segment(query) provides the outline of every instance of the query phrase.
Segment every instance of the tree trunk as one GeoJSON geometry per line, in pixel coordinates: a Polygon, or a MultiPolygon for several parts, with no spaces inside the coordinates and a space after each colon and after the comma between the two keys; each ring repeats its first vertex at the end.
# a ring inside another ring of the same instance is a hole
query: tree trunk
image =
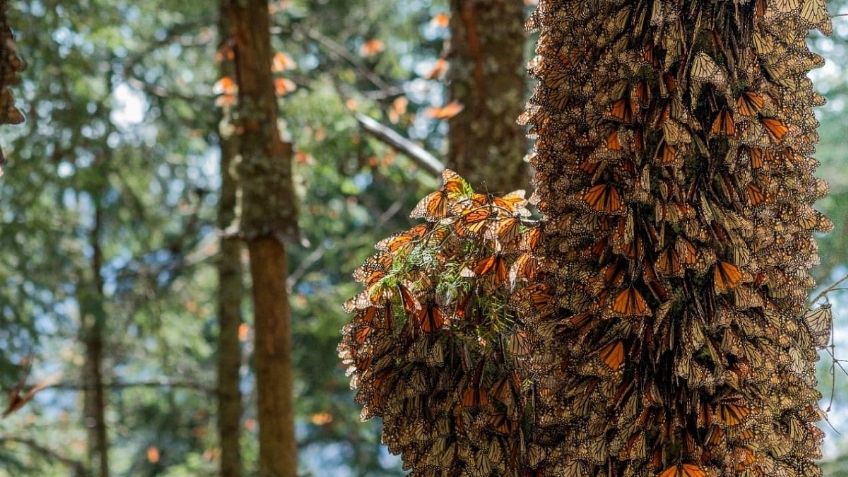
{"type": "MultiPolygon", "coordinates": [[[[218,300],[219,334],[218,339],[218,428],[221,453],[220,470],[222,477],[239,477],[241,473],[240,434],[240,420],[242,409],[242,401],[239,385],[239,375],[241,360],[241,350],[239,338],[242,296],[244,292],[240,239],[229,234],[221,238],[218,268],[219,285],[218,300]]],[[[219,128],[219,137],[221,153],[221,187],[218,214],[218,228],[226,232],[235,220],[237,197],[237,183],[231,169],[238,154],[238,141],[225,125],[231,121],[230,109],[225,108],[219,128]]],[[[224,58],[221,63],[221,72],[223,77],[232,77],[234,68],[231,59],[224,58]]],[[[222,38],[227,30],[223,14],[220,26],[222,38]]]]}
{"type": "Polygon", "coordinates": [[[296,477],[297,463],[293,403],[293,375],[291,365],[291,320],[286,287],[287,267],[284,240],[297,236],[296,212],[291,174],[292,146],[282,141],[277,125],[278,112],[271,70],[270,20],[266,0],[249,0],[238,2],[230,0],[225,7],[235,59],[238,90],[238,125],[241,160],[239,171],[242,190],[241,231],[247,242],[253,287],[255,334],[255,361],[258,396],[259,441],[260,449],[259,476],[264,477],[296,477]]]}
{"type": "Polygon", "coordinates": [[[85,350],[84,379],[85,383],[84,402],[84,423],[88,431],[88,442],[90,466],[98,469],[96,475],[106,477],[110,476],[108,452],[108,433],[105,415],[106,401],[103,373],[103,327],[105,319],[105,313],[103,309],[103,280],[101,274],[103,258],[100,243],[100,233],[102,225],[102,212],[95,196],[95,209],[94,226],[90,234],[92,254],[90,271],[93,283],[88,284],[82,279],[78,297],[82,321],[82,331],[85,350]]]}
{"type": "Polygon", "coordinates": [[[451,0],[451,34],[449,58],[450,99],[462,104],[465,108],[450,120],[448,164],[472,183],[491,192],[501,193],[528,186],[529,178],[524,157],[527,152],[527,143],[524,130],[515,120],[523,110],[526,93],[524,50],[525,39],[524,22],[524,4],[522,0],[451,0]]]}

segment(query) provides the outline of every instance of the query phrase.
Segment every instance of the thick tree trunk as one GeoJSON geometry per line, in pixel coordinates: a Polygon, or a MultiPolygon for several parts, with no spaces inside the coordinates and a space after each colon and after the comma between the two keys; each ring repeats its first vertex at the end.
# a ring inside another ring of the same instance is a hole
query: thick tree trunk
{"type": "Polygon", "coordinates": [[[291,320],[286,288],[287,267],[284,240],[297,236],[296,212],[291,174],[292,146],[282,141],[277,126],[277,106],[271,70],[270,22],[267,2],[263,0],[246,0],[241,2],[229,1],[225,5],[236,66],[236,82],[238,86],[238,124],[241,158],[239,169],[242,190],[241,229],[249,250],[255,314],[255,360],[258,395],[258,415],[260,442],[259,476],[264,477],[295,477],[297,468],[293,407],[293,375],[291,365],[291,320]]]}
{"type": "Polygon", "coordinates": [[[485,186],[491,192],[505,192],[528,185],[529,177],[524,157],[527,151],[527,143],[524,129],[515,122],[524,107],[526,91],[524,51],[524,4],[522,0],[451,0],[451,39],[449,56],[450,99],[464,105],[464,110],[450,120],[448,165],[481,189],[485,186]]]}
{"type": "MultiPolygon", "coordinates": [[[[240,239],[231,235],[222,236],[218,266],[219,287],[218,300],[219,334],[218,339],[218,428],[221,453],[220,467],[221,477],[239,477],[241,473],[240,434],[240,423],[242,404],[239,382],[241,351],[239,336],[242,296],[244,292],[240,239]]],[[[220,230],[227,230],[236,218],[237,183],[231,169],[238,154],[238,141],[225,127],[220,127],[219,134],[221,153],[221,188],[218,213],[218,225],[220,230]]],[[[226,57],[221,64],[221,75],[231,77],[234,73],[234,64],[226,57]]],[[[232,118],[228,108],[221,119],[222,126],[232,118]]],[[[223,38],[227,29],[223,14],[220,27],[223,38]]]]}
{"type": "Polygon", "coordinates": [[[85,349],[84,378],[85,383],[84,404],[84,424],[88,431],[89,465],[97,469],[96,476],[101,477],[110,477],[108,452],[109,444],[105,413],[106,401],[103,371],[103,328],[105,317],[103,306],[103,280],[101,274],[103,258],[100,243],[100,232],[102,224],[102,214],[99,204],[95,203],[94,226],[90,234],[92,251],[91,271],[93,283],[88,284],[82,279],[78,296],[82,320],[82,332],[85,349]]]}

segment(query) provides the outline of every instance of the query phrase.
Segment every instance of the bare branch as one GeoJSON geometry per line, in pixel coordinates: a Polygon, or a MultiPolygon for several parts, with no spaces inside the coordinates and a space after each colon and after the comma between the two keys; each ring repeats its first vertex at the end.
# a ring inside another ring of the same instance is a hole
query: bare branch
{"type": "MultiPolygon", "coordinates": [[[[132,388],[161,388],[184,389],[199,391],[210,394],[216,393],[216,389],[204,385],[198,382],[191,381],[169,380],[149,380],[151,381],[113,382],[109,382],[102,384],[106,388],[116,390],[132,388]]],[[[88,389],[92,387],[81,383],[67,382],[60,382],[45,387],[51,389],[75,391],[80,391],[88,389]]]]}
{"type": "Polygon", "coordinates": [[[435,177],[439,177],[445,168],[444,164],[423,148],[398,133],[392,129],[365,115],[360,113],[356,113],[355,117],[359,125],[368,133],[373,137],[388,145],[413,160],[435,177]]]}

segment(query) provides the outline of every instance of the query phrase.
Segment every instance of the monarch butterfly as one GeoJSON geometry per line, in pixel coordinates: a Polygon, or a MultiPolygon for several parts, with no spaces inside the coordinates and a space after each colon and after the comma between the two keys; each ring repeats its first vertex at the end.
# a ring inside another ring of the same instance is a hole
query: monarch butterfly
{"type": "Polygon", "coordinates": [[[699,466],[692,464],[679,464],[668,468],[660,473],[659,477],[706,477],[706,472],[699,466]]]}
{"type": "Polygon", "coordinates": [[[356,344],[360,345],[364,344],[373,329],[371,326],[363,326],[356,331],[354,338],[356,344]]]}
{"type": "Polygon", "coordinates": [[[731,113],[727,109],[723,109],[717,116],[712,124],[711,131],[713,135],[723,135],[731,137],[736,136],[736,127],[731,113]]]}
{"type": "Polygon", "coordinates": [[[743,423],[750,413],[750,410],[744,406],[732,401],[724,401],[719,403],[717,411],[719,419],[727,426],[736,426],[743,423]]]}
{"type": "Polygon", "coordinates": [[[510,269],[510,282],[514,285],[519,279],[532,280],[536,278],[538,271],[538,262],[536,258],[529,253],[523,253],[514,261],[510,269]]]}
{"type": "Polygon", "coordinates": [[[666,276],[677,276],[682,273],[682,267],[677,253],[674,247],[669,247],[661,253],[656,262],[656,269],[662,274],[666,276]]]}
{"type": "Polygon", "coordinates": [[[764,166],[765,159],[769,159],[769,154],[761,148],[750,148],[749,152],[750,156],[751,164],[752,169],[758,169],[764,166]]]}
{"type": "Polygon", "coordinates": [[[650,104],[650,93],[646,83],[644,80],[639,80],[636,84],[634,88],[633,94],[639,106],[644,109],[648,108],[650,104]]]}
{"type": "Polygon", "coordinates": [[[539,242],[541,237],[541,227],[535,226],[525,232],[522,237],[522,249],[528,251],[534,251],[539,242]]]}
{"type": "Polygon", "coordinates": [[[529,212],[525,208],[527,201],[525,197],[526,192],[523,190],[517,190],[503,196],[494,197],[492,201],[495,206],[511,214],[529,215],[529,212]]]}
{"type": "Polygon", "coordinates": [[[789,130],[785,123],[777,119],[771,118],[762,118],[761,122],[772,142],[779,144],[783,139],[789,130]]]}
{"type": "Polygon", "coordinates": [[[520,218],[512,216],[514,217],[507,217],[497,222],[494,228],[495,236],[500,243],[504,245],[515,245],[520,241],[521,237],[520,229],[521,223],[520,218]]]}
{"type": "Polygon", "coordinates": [[[413,315],[417,314],[422,307],[420,303],[417,299],[407,287],[401,284],[398,287],[400,294],[402,304],[407,315],[413,315]]]}
{"type": "Polygon", "coordinates": [[[488,224],[490,219],[493,215],[488,207],[481,207],[472,210],[461,215],[458,221],[454,225],[454,229],[457,235],[464,237],[470,235],[480,235],[483,230],[488,224]]]}
{"type": "Polygon", "coordinates": [[[505,260],[501,254],[497,253],[477,262],[472,270],[476,276],[483,276],[493,272],[495,273],[495,283],[499,285],[505,282],[508,277],[508,272],[505,260]]]}
{"type": "Polygon", "coordinates": [[[18,382],[9,394],[9,401],[7,406],[0,417],[5,418],[19,410],[30,401],[34,398],[37,393],[50,386],[50,380],[45,380],[35,385],[27,391],[23,392],[27,381],[30,375],[32,364],[32,360],[25,357],[22,363],[24,369],[18,382]]]}
{"type": "Polygon", "coordinates": [[[539,318],[543,318],[549,315],[553,310],[553,297],[550,292],[550,286],[544,283],[536,283],[522,289],[515,295],[515,299],[518,305],[531,310],[539,315],[539,318]]]}
{"type": "Polygon", "coordinates": [[[675,147],[669,144],[664,144],[661,149],[660,159],[660,164],[664,165],[668,165],[673,164],[677,162],[679,157],[677,151],[675,147]]]}
{"type": "Polygon", "coordinates": [[[394,252],[405,247],[414,241],[424,236],[430,228],[430,224],[425,223],[412,228],[412,229],[393,235],[377,243],[375,248],[380,251],[394,252]]]}
{"type": "Polygon", "coordinates": [[[427,307],[421,309],[418,313],[417,318],[420,328],[426,333],[432,333],[437,331],[442,328],[445,322],[445,318],[443,313],[438,305],[431,303],[426,306],[427,307]]]}
{"type": "Polygon", "coordinates": [[[509,342],[509,351],[514,356],[528,356],[531,351],[531,346],[529,336],[527,332],[523,330],[517,330],[511,335],[509,342]]]}
{"type": "Polygon", "coordinates": [[[745,116],[753,116],[759,112],[765,105],[765,97],[761,93],[753,91],[747,91],[740,95],[736,103],[738,111],[745,116]]]}
{"type": "MultiPolygon", "coordinates": [[[[506,435],[512,432],[512,423],[506,413],[500,412],[490,414],[487,423],[490,429],[497,433],[506,435]]],[[[481,475],[489,475],[489,473],[485,473],[481,475]]]]}
{"type": "Polygon", "coordinates": [[[832,26],[830,17],[825,0],[805,0],[800,12],[801,19],[811,26],[818,28],[823,33],[829,36],[832,32],[832,26]]]}
{"type": "MultiPolygon", "coordinates": [[[[618,131],[614,130],[607,136],[606,143],[607,148],[612,151],[621,151],[623,148],[620,140],[618,131]]],[[[589,173],[593,173],[593,171],[589,173]]]]}
{"type": "Polygon", "coordinates": [[[766,199],[766,195],[758,185],[752,182],[746,186],[746,194],[748,201],[752,206],[756,206],[762,204],[766,199]]]}
{"type": "Polygon", "coordinates": [[[715,84],[721,84],[725,82],[724,74],[714,60],[709,55],[702,51],[698,53],[692,62],[691,72],[690,74],[693,81],[709,82],[715,84]]]}
{"type": "Polygon", "coordinates": [[[428,117],[438,120],[442,120],[449,119],[457,115],[465,109],[464,105],[457,101],[451,101],[451,102],[441,107],[431,107],[427,108],[426,113],[428,117]]]}
{"type": "Polygon", "coordinates": [[[471,187],[465,180],[452,170],[446,169],[442,172],[443,186],[437,191],[427,195],[417,204],[410,215],[411,218],[424,218],[429,221],[437,221],[446,218],[450,211],[450,204],[464,197],[470,197],[472,193],[471,187]]]}
{"type": "Polygon", "coordinates": [[[470,386],[463,391],[462,398],[462,406],[468,408],[475,408],[489,405],[489,399],[488,392],[484,389],[478,386],[470,386]]]}
{"type": "Polygon", "coordinates": [[[629,288],[620,292],[613,301],[612,311],[620,315],[627,316],[649,316],[651,311],[646,302],[639,291],[634,288],[629,288]]]}
{"type": "Polygon", "coordinates": [[[611,117],[625,123],[631,123],[633,118],[633,112],[631,102],[630,100],[623,98],[613,103],[610,113],[611,117]]]}
{"type": "Polygon", "coordinates": [[[829,343],[831,334],[833,319],[831,305],[828,302],[815,309],[809,311],[804,315],[803,320],[814,340],[814,344],[818,347],[826,347],[829,343]]]}
{"type": "Polygon", "coordinates": [[[613,371],[617,371],[623,367],[625,354],[624,353],[624,347],[623,342],[619,340],[608,344],[599,350],[599,356],[608,367],[613,371]]]}
{"type": "Polygon", "coordinates": [[[514,399],[514,389],[516,393],[520,388],[519,376],[516,372],[509,375],[502,377],[492,385],[491,394],[494,398],[506,404],[512,403],[514,399]]]}
{"type": "Polygon", "coordinates": [[[616,188],[607,184],[599,184],[592,187],[583,194],[583,200],[593,209],[600,212],[610,213],[614,213],[618,211],[622,208],[621,196],[616,188]]]}
{"type": "Polygon", "coordinates": [[[715,290],[719,293],[724,293],[732,290],[738,286],[742,279],[742,274],[736,266],[728,262],[721,261],[716,264],[714,271],[714,282],[715,290]]]}

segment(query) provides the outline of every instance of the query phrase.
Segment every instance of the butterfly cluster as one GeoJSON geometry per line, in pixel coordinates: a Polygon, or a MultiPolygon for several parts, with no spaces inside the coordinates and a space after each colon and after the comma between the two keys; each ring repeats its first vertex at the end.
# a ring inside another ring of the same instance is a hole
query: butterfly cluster
{"type": "Polygon", "coordinates": [[[804,43],[809,28],[829,33],[831,23],[823,0],[542,0],[529,25],[540,32],[536,56],[529,67],[540,82],[522,119],[537,142],[530,160],[536,171],[533,201],[545,216],[538,225],[525,221],[522,205],[498,206],[498,199],[474,194],[465,182],[448,172],[442,189],[426,197],[412,214],[428,223],[382,242],[378,254],[357,273],[366,290],[348,306],[357,315],[346,329],[341,350],[368,416],[382,416],[386,426],[384,440],[416,475],[744,477],[817,477],[822,435],[814,371],[816,347],[828,344],[832,317],[828,306],[808,311],[805,297],[814,283],[808,272],[818,259],[813,233],[829,231],[831,222],[812,207],[828,188],[813,176],[817,125],[812,108],[823,103],[805,74],[823,63],[804,43]],[[400,320],[390,310],[404,309],[400,320]]]}
{"type": "MultiPolygon", "coordinates": [[[[24,63],[18,56],[13,34],[7,20],[7,0],[0,0],[0,124],[18,124],[24,121],[23,114],[15,107],[13,94],[8,87],[19,84],[21,80],[20,75],[24,68],[24,63]]],[[[4,161],[2,152],[0,152],[0,174],[4,161]]]]}
{"type": "Polygon", "coordinates": [[[543,313],[552,299],[546,286],[539,285],[538,260],[534,253],[539,241],[538,223],[531,220],[522,190],[501,197],[475,193],[467,182],[450,170],[444,172],[442,188],[424,198],[411,214],[425,222],[377,243],[377,252],[353,274],[365,289],[345,305],[355,318],[344,329],[339,351],[357,392],[356,398],[363,406],[363,418],[381,417],[384,425],[383,439],[391,451],[402,455],[406,467],[413,469],[413,475],[512,475],[523,467],[529,440],[521,437],[528,428],[528,386],[526,364],[534,346],[522,316],[543,313]]]}
{"type": "Polygon", "coordinates": [[[535,137],[536,200],[544,216],[542,269],[555,276],[556,318],[527,319],[540,346],[539,394],[537,420],[547,451],[541,475],[594,476],[818,476],[821,472],[816,465],[822,433],[813,423],[820,419],[814,375],[815,345],[822,343],[822,327],[802,318],[807,293],[813,284],[807,270],[818,261],[813,232],[830,230],[830,222],[811,206],[827,192],[825,184],[813,176],[817,124],[811,108],[822,103],[805,74],[824,62],[808,50],[804,38],[811,27],[829,33],[830,23],[824,0],[690,0],[588,1],[544,0],[530,22],[541,34],[532,70],[540,83],[523,118],[535,137]]]}

